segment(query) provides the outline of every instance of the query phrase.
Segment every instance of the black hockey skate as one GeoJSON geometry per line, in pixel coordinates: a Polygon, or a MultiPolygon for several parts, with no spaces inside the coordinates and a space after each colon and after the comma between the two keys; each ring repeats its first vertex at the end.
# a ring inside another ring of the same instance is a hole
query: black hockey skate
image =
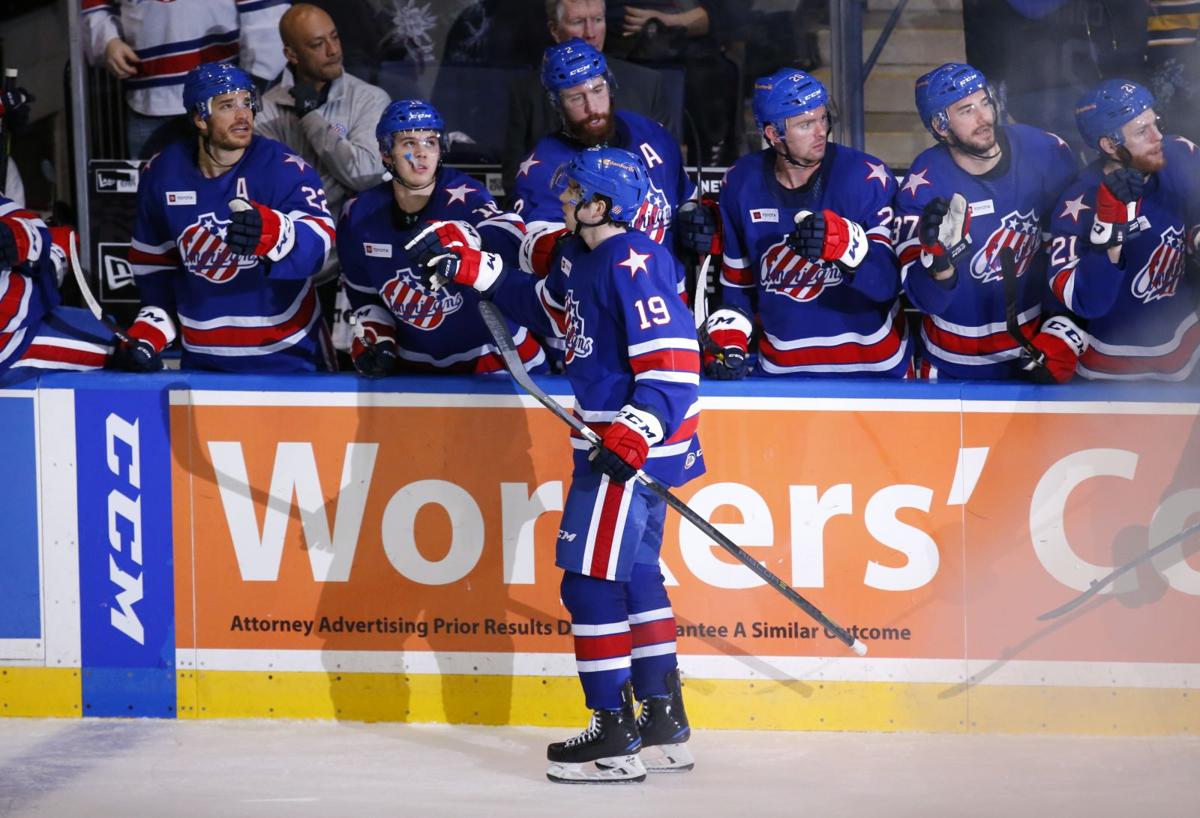
{"type": "Polygon", "coordinates": [[[623,707],[619,710],[594,710],[587,730],[565,741],[548,745],[547,757],[550,762],[546,777],[557,783],[637,783],[645,780],[646,770],[638,756],[642,743],[633,711],[631,686],[628,682],[622,693],[623,707]]]}
{"type": "Polygon", "coordinates": [[[685,745],[690,737],[690,727],[683,704],[680,679],[678,669],[674,669],[666,675],[666,684],[669,695],[661,697],[651,697],[643,701],[637,722],[643,745],[643,764],[649,772],[685,772],[694,768],[694,758],[685,745]]]}

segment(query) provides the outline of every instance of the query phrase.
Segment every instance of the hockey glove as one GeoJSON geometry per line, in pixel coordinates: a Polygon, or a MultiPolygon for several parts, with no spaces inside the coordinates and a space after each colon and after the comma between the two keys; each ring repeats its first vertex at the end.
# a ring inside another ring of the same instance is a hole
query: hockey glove
{"type": "Polygon", "coordinates": [[[70,263],[71,241],[79,242],[75,229],[67,225],[50,226],[49,230],[51,238],[50,254],[54,265],[56,277],[56,287],[61,287],[70,263]]]}
{"type": "Polygon", "coordinates": [[[18,266],[40,255],[41,238],[37,230],[26,221],[15,217],[11,213],[0,218],[0,268],[10,268],[18,266]]]}
{"type": "Polygon", "coordinates": [[[489,297],[502,280],[506,271],[501,258],[498,254],[466,247],[455,247],[449,252],[432,260],[429,266],[421,271],[422,284],[433,293],[447,283],[452,281],[475,289],[485,298],[489,297]]]}
{"type": "Polygon", "coordinates": [[[292,97],[297,116],[302,118],[318,108],[320,104],[320,95],[316,88],[310,85],[302,83],[296,83],[292,89],[292,97]]]}
{"type": "Polygon", "coordinates": [[[352,343],[351,353],[354,366],[359,374],[369,378],[379,378],[394,374],[398,363],[397,345],[390,339],[381,339],[372,343],[356,337],[352,343]]]}
{"type": "Polygon", "coordinates": [[[478,250],[482,248],[481,238],[475,228],[465,221],[433,221],[428,224],[405,244],[405,249],[413,263],[419,268],[426,268],[436,259],[446,254],[452,248],[469,248],[478,250]]]}
{"type": "Polygon", "coordinates": [[[230,200],[231,219],[224,242],[233,254],[241,256],[255,256],[278,262],[290,252],[295,242],[295,225],[290,217],[281,212],[245,199],[230,200]]]}
{"type": "Polygon", "coordinates": [[[1031,341],[1040,358],[1034,359],[1027,350],[1022,350],[1021,365],[1024,374],[1035,383],[1046,384],[1059,384],[1069,382],[1074,375],[1079,357],[1088,349],[1088,335],[1068,315],[1055,315],[1046,320],[1031,341]]]}
{"type": "Polygon", "coordinates": [[[918,238],[921,248],[920,259],[922,266],[936,278],[944,280],[949,278],[956,262],[969,250],[971,243],[969,232],[971,217],[970,209],[965,198],[956,192],[949,201],[939,197],[927,203],[918,222],[918,238]]]}
{"type": "Polygon", "coordinates": [[[594,449],[590,456],[593,471],[601,472],[608,475],[614,482],[625,483],[632,479],[645,463],[651,446],[661,441],[664,435],[661,421],[651,411],[627,404],[618,413],[602,437],[602,445],[594,449]]]}
{"type": "Polygon", "coordinates": [[[702,256],[707,255],[719,255],[723,252],[722,225],[719,207],[714,199],[707,197],[698,200],[691,200],[680,206],[677,215],[676,226],[679,232],[679,242],[681,247],[702,256]]]}
{"type": "Polygon", "coordinates": [[[1136,223],[1146,179],[1139,170],[1123,166],[1105,174],[1097,192],[1096,211],[1089,239],[1093,245],[1107,248],[1122,245],[1128,235],[1131,224],[1136,223]]]}
{"type": "Polygon", "coordinates": [[[816,213],[805,210],[798,212],[794,219],[795,227],[787,239],[788,246],[803,258],[833,261],[851,270],[857,268],[866,257],[869,247],[865,232],[859,224],[845,219],[829,209],[816,213]]]}
{"type": "Polygon", "coordinates": [[[545,277],[552,270],[560,251],[561,244],[569,238],[572,233],[560,222],[533,221],[527,224],[525,235],[522,239],[518,256],[522,269],[538,277],[545,277]]]}
{"type": "Polygon", "coordinates": [[[162,351],[175,340],[177,332],[173,321],[166,311],[158,307],[146,306],[141,309],[126,334],[131,343],[120,341],[114,351],[111,364],[116,368],[136,372],[148,372],[161,370],[163,366],[159,356],[162,351]]]}
{"type": "Polygon", "coordinates": [[[29,118],[30,110],[30,105],[36,98],[23,88],[15,88],[0,92],[0,119],[4,119],[4,128],[13,131],[21,131],[29,118]]]}
{"type": "Polygon", "coordinates": [[[158,353],[151,344],[145,341],[133,341],[132,343],[121,340],[116,345],[111,355],[110,364],[112,368],[128,372],[155,372],[163,369],[163,364],[158,353]]]}
{"type": "Polygon", "coordinates": [[[708,377],[720,380],[740,380],[748,374],[748,348],[752,327],[750,319],[740,311],[732,308],[721,308],[709,316],[702,331],[703,341],[703,369],[708,377]]]}

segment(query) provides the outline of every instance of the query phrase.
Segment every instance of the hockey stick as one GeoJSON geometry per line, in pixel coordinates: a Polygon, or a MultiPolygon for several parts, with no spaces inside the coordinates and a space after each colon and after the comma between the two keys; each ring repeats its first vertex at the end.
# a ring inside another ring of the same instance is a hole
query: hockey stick
{"type": "Polygon", "coordinates": [[[1087,590],[1065,604],[1037,617],[1039,621],[1050,620],[1072,611],[1094,596],[1121,576],[1139,565],[1171,547],[1179,544],[1200,530],[1200,522],[1187,528],[1114,570],[1100,579],[1091,581],[1087,590]]]}
{"type": "Polygon", "coordinates": [[[999,252],[1005,309],[1006,330],[1033,362],[1032,369],[1044,364],[1044,355],[1021,331],[1017,313],[1017,281],[1015,257],[1014,251],[1008,247],[1003,247],[999,252]]]}
{"type": "Polygon", "coordinates": [[[697,274],[693,304],[693,308],[695,319],[695,328],[699,329],[705,325],[708,314],[707,281],[712,258],[712,254],[706,254],[697,274]]]}
{"type": "Polygon", "coordinates": [[[70,235],[68,253],[70,266],[81,295],[88,309],[98,321],[110,330],[118,339],[127,344],[134,343],[125,332],[104,317],[100,305],[87,282],[86,277],[78,259],[77,236],[73,231],[70,235]]]}
{"type": "MultiPolygon", "coordinates": [[[[10,129],[4,127],[3,121],[0,117],[0,191],[4,191],[7,196],[7,178],[8,166],[11,159],[10,155],[12,139],[10,129]]],[[[4,92],[15,90],[18,69],[4,69],[4,77],[2,87],[4,92]]]]}
{"type": "MultiPolygon", "coordinates": [[[[672,508],[725,550],[848,646],[859,656],[867,655],[867,646],[831,620],[823,612],[722,534],[706,520],[652,477],[639,469],[637,479],[666,502],[672,508]]],[[[520,360],[504,317],[492,302],[481,298],[479,302],[479,312],[498,349],[504,364],[514,379],[525,391],[595,446],[602,445],[599,436],[542,391],[531,379],[520,360]]]]}

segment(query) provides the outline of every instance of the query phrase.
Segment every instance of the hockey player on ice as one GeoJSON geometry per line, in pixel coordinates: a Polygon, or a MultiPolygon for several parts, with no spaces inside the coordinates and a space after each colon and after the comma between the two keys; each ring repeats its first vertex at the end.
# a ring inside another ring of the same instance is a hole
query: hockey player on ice
{"type": "Polygon", "coordinates": [[[739,159],[727,173],[719,203],[723,229],[722,306],[706,320],[705,373],[717,379],[739,379],[748,373],[747,351],[756,315],[761,331],[759,370],[768,375],[905,377],[912,362],[907,328],[899,303],[899,274],[891,242],[895,180],[883,161],[849,147],[830,142],[829,96],[824,85],[803,71],[786,68],[756,81],[753,100],[754,118],[770,146],[739,159]]]}
{"type": "Polygon", "coordinates": [[[50,230],[40,218],[8,198],[0,196],[0,371],[29,368],[37,369],[80,370],[100,369],[106,365],[115,343],[112,331],[86,310],[61,305],[59,289],[68,261],[66,254],[71,250],[54,244],[50,230]]]}
{"type": "Polygon", "coordinates": [[[930,379],[1010,379],[1023,377],[1046,383],[1069,381],[1086,343],[1086,335],[1069,314],[1047,317],[1046,256],[1043,243],[1054,204],[1077,167],[1067,143],[1057,136],[1023,124],[1002,125],[993,92],[982,73],[967,64],[947,63],[916,80],[916,106],[923,123],[939,144],[917,155],[896,198],[898,215],[895,235],[904,289],[921,316],[921,376],[930,379]],[[1015,308],[1019,331],[1039,353],[1035,360],[1007,330],[1001,259],[1004,249],[1013,252],[1017,282],[1015,308]]]}
{"type": "MultiPolygon", "coordinates": [[[[389,180],[348,201],[339,222],[337,242],[344,284],[357,330],[350,352],[358,373],[377,378],[399,371],[421,371],[487,373],[504,371],[490,336],[477,311],[478,296],[473,290],[431,289],[422,284],[421,271],[430,258],[443,253],[441,241],[459,241],[477,250],[485,248],[514,263],[524,230],[519,217],[501,211],[483,185],[459,171],[441,166],[444,131],[442,116],[428,102],[413,99],[394,101],[384,110],[375,133],[389,180]],[[405,240],[423,229],[411,252],[405,249],[405,240]]],[[[545,352],[526,328],[513,326],[517,349],[528,369],[544,368],[545,352]]]]}
{"type": "Polygon", "coordinates": [[[1101,155],[1079,174],[1060,199],[1053,213],[1050,284],[1057,299],[1087,320],[1091,343],[1079,362],[1079,374],[1088,379],[1146,379],[1180,381],[1194,377],[1200,350],[1200,323],[1196,311],[1200,289],[1200,148],[1183,136],[1164,136],[1158,129],[1153,96],[1145,87],[1125,79],[1106,80],[1081,97],[1075,116],[1083,139],[1101,155]]]}
{"type": "Polygon", "coordinates": [[[584,733],[548,747],[548,777],[555,782],[642,781],[646,771],[690,770],[694,761],[684,745],[691,735],[682,701],[675,651],[675,621],[658,563],[666,503],[634,477],[641,468],[665,485],[680,486],[705,471],[696,431],[698,419],[699,352],[691,317],[674,290],[671,253],[629,224],[639,213],[649,187],[648,174],[639,157],[623,149],[594,147],[573,155],[557,178],[561,216],[570,233],[546,278],[537,278],[507,269],[495,255],[452,243],[429,270],[487,295],[513,320],[565,340],[565,371],[576,397],[575,413],[603,439],[601,448],[573,436],[574,468],[557,541],[556,564],[564,570],[560,595],[570,614],[579,675],[592,719],[584,733]],[[634,719],[633,697],[641,701],[641,713],[634,719]]]}
{"type": "Polygon", "coordinates": [[[184,98],[196,135],[171,144],[153,158],[141,175],[130,258],[143,306],[128,333],[134,342],[118,350],[123,367],[137,372],[161,369],[160,353],[180,333],[183,368],[270,373],[335,368],[312,279],[321,269],[334,242],[334,228],[316,170],[281,143],[253,134],[257,95],[249,75],[228,63],[208,63],[190,71],[184,81],[184,98]]]}

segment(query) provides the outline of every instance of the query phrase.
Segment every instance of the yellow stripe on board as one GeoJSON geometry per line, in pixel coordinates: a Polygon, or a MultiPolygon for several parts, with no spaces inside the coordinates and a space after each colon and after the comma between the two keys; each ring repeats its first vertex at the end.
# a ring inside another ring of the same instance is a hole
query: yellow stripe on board
{"type": "Polygon", "coordinates": [[[18,667],[7,666],[0,668],[0,716],[23,717],[79,717],[81,713],[82,689],[80,670],[75,668],[18,667]]]}
{"type": "MultiPolygon", "coordinates": [[[[930,683],[767,681],[686,679],[685,700],[692,726],[702,729],[738,729],[1143,735],[1200,735],[1200,692],[1178,689],[993,686],[971,687],[930,683]]],[[[180,718],[313,718],[366,721],[434,722],[575,727],[587,722],[579,682],[572,677],[481,676],[402,674],[215,671],[188,671],[178,673],[180,718]]]]}

